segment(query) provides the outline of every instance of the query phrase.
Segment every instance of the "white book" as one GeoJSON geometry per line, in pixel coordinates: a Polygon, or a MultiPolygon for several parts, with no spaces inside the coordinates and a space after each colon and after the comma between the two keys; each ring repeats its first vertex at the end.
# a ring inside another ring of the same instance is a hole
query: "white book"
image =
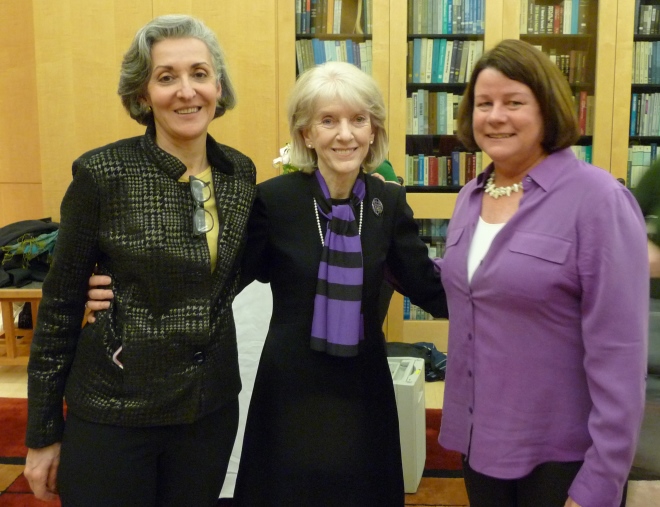
{"type": "Polygon", "coordinates": [[[420,132],[419,131],[418,103],[418,92],[414,92],[411,94],[412,100],[412,108],[413,112],[412,121],[412,134],[417,136],[420,132]]]}
{"type": "Polygon", "coordinates": [[[413,102],[412,97],[408,97],[406,100],[406,135],[413,135],[413,102]]]}
{"type": "Polygon", "coordinates": [[[527,34],[528,12],[528,4],[529,0],[520,0],[520,23],[519,34],[527,34]]]}
{"type": "Polygon", "coordinates": [[[341,34],[341,20],[342,0],[335,0],[334,6],[333,23],[333,34],[341,34]]]}
{"type": "Polygon", "coordinates": [[[417,104],[418,128],[418,134],[425,135],[427,127],[426,126],[425,107],[426,97],[425,90],[418,90],[417,95],[417,104]]]}
{"type": "MultiPolygon", "coordinates": [[[[564,0],[563,19],[563,27],[562,34],[571,34],[572,16],[572,4],[573,0],[564,0]]],[[[580,1],[576,0],[574,1],[580,1]]]]}
{"type": "Polygon", "coordinates": [[[433,50],[433,44],[434,40],[430,38],[427,38],[426,41],[427,48],[426,53],[426,62],[425,66],[426,72],[423,83],[431,83],[432,79],[432,71],[434,55],[433,50]]]}
{"type": "Polygon", "coordinates": [[[450,81],[451,64],[454,40],[448,40],[446,44],[445,59],[445,63],[442,83],[449,83],[450,81]]]}
{"type": "Polygon", "coordinates": [[[366,72],[367,66],[367,47],[365,42],[361,42],[360,44],[359,42],[360,62],[360,67],[362,71],[366,72]]]}
{"type": "Polygon", "coordinates": [[[367,53],[367,73],[372,76],[372,40],[370,39],[366,41],[367,53]]]}
{"type": "Polygon", "coordinates": [[[426,76],[427,54],[428,45],[427,44],[428,38],[421,38],[420,49],[420,72],[419,83],[425,83],[426,76]]]}
{"type": "Polygon", "coordinates": [[[454,132],[453,128],[454,122],[454,94],[448,91],[447,96],[447,114],[446,116],[447,134],[451,136],[454,132]]]}
{"type": "Polygon", "coordinates": [[[298,72],[301,73],[304,71],[303,59],[302,50],[303,52],[302,45],[302,40],[296,40],[295,42],[296,54],[296,59],[298,68],[298,72]]]}

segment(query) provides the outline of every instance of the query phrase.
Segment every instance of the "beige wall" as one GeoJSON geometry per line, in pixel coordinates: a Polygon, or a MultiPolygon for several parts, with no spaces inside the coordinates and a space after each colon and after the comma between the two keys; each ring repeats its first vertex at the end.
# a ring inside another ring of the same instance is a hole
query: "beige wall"
{"type": "Polygon", "coordinates": [[[44,217],[42,201],[41,164],[39,153],[39,139],[33,21],[31,0],[0,0],[0,226],[20,220],[44,217]]]}
{"type": "Polygon", "coordinates": [[[236,87],[239,101],[237,108],[212,123],[210,131],[217,140],[243,151],[256,162],[260,182],[276,174],[271,164],[279,146],[278,131],[277,4],[273,2],[226,2],[215,0],[58,0],[0,0],[0,186],[0,226],[17,220],[47,216],[59,219],[59,205],[71,178],[71,162],[83,152],[121,138],[142,134],[144,129],[126,115],[116,94],[120,61],[136,30],[154,16],[169,13],[186,13],[200,17],[216,32],[227,54],[229,68],[236,87]]]}

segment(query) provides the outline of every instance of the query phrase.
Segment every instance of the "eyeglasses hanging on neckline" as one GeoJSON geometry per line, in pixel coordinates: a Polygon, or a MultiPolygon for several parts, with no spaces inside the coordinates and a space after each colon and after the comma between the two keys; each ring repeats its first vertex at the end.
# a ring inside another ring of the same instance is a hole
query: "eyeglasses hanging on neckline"
{"type": "Polygon", "coordinates": [[[189,177],[191,194],[195,203],[195,208],[193,212],[193,233],[197,236],[207,233],[212,230],[214,226],[214,222],[212,214],[204,208],[204,203],[208,201],[211,197],[211,188],[209,183],[193,176],[189,177]]]}

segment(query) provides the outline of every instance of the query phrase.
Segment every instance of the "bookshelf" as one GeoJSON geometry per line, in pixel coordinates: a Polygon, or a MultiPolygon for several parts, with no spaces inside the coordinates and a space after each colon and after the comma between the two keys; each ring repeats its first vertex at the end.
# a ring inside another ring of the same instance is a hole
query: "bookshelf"
{"type": "Polygon", "coordinates": [[[296,42],[295,40],[296,65],[298,74],[316,65],[329,61],[340,61],[353,63],[367,73],[372,75],[372,62],[373,0],[294,0],[295,10],[296,42]]]}
{"type": "Polygon", "coordinates": [[[467,153],[455,136],[457,109],[474,65],[484,51],[485,11],[485,0],[468,0],[457,2],[446,0],[408,0],[407,10],[406,109],[406,132],[404,165],[401,171],[409,191],[447,188],[456,191],[479,172],[482,166],[481,153],[467,153]]]}
{"type": "Polygon", "coordinates": [[[658,156],[657,147],[660,140],[660,2],[651,0],[638,0],[635,4],[634,10],[631,76],[627,169],[624,177],[629,188],[634,188],[644,172],[658,156]]]}
{"type": "Polygon", "coordinates": [[[534,45],[547,55],[560,69],[569,83],[573,92],[576,113],[579,119],[581,138],[573,149],[578,158],[593,163],[593,140],[595,116],[596,64],[597,58],[598,24],[598,2],[594,0],[565,0],[561,2],[536,0],[521,0],[520,9],[520,39],[534,45]]]}

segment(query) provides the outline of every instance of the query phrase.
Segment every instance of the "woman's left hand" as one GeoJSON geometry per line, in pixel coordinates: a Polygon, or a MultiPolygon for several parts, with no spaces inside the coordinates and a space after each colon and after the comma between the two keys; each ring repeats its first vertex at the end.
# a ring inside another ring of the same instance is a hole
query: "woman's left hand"
{"type": "Polygon", "coordinates": [[[569,497],[566,502],[564,507],[580,507],[580,505],[574,501],[574,500],[569,497]]]}

